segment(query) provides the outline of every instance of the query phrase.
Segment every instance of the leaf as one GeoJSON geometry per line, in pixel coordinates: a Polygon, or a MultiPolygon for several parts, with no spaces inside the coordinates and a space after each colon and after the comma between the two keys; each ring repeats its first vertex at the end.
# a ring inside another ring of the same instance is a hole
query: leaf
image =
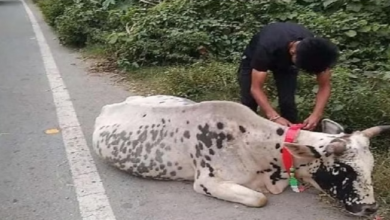
{"type": "Polygon", "coordinates": [[[118,38],[118,34],[115,34],[111,35],[111,36],[108,42],[110,44],[115,44],[117,42],[118,38]]]}
{"type": "Polygon", "coordinates": [[[352,63],[357,63],[361,61],[359,58],[354,58],[349,61],[352,63]]]}
{"type": "Polygon", "coordinates": [[[315,85],[312,90],[312,92],[316,94],[317,93],[319,89],[318,85],[315,85]]]}
{"type": "Polygon", "coordinates": [[[115,4],[115,0],[105,0],[102,4],[103,8],[106,8],[104,9],[108,8],[108,6],[112,4],[113,6],[115,4]]]}
{"type": "Polygon", "coordinates": [[[346,74],[349,75],[347,76],[354,79],[358,79],[359,77],[351,73],[346,74]]]}
{"type": "Polygon", "coordinates": [[[359,12],[362,8],[362,4],[358,3],[348,3],[346,7],[346,9],[350,11],[359,12]]]}
{"type": "Polygon", "coordinates": [[[386,54],[389,59],[390,59],[390,47],[388,47],[386,51],[386,54]]]}
{"type": "Polygon", "coordinates": [[[336,0],[326,0],[323,2],[323,6],[326,8],[327,8],[334,3],[338,1],[336,0]]]}
{"type": "Polygon", "coordinates": [[[371,30],[371,26],[365,26],[361,28],[360,27],[359,32],[361,32],[366,33],[370,31],[371,30]]]}
{"type": "Polygon", "coordinates": [[[344,105],[340,104],[338,104],[331,110],[336,111],[342,111],[340,110],[344,109],[344,105]]]}
{"type": "Polygon", "coordinates": [[[349,37],[355,37],[357,34],[357,32],[353,30],[350,30],[344,33],[349,37]]]}
{"type": "Polygon", "coordinates": [[[49,129],[44,132],[47,134],[55,134],[59,133],[59,130],[55,128],[53,129],[49,129]]]}

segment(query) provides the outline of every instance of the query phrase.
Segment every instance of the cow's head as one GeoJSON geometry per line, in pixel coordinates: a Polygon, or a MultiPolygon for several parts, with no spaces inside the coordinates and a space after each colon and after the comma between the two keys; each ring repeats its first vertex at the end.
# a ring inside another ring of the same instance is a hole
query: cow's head
{"type": "Polygon", "coordinates": [[[316,143],[299,143],[285,144],[302,165],[298,170],[297,175],[303,178],[303,180],[310,183],[315,187],[327,193],[332,197],[343,203],[347,211],[354,215],[361,216],[373,214],[377,211],[378,207],[375,201],[372,178],[372,173],[374,165],[374,159],[370,149],[370,139],[386,131],[390,131],[390,126],[379,126],[370,128],[363,131],[356,131],[346,135],[342,126],[330,120],[324,120],[322,126],[324,134],[315,133],[317,139],[316,143]]]}

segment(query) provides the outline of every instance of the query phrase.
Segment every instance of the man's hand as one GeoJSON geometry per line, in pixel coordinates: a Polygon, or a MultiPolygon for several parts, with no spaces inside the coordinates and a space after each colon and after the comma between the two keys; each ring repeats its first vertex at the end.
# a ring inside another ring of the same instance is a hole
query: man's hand
{"type": "Polygon", "coordinates": [[[305,121],[304,119],[303,125],[304,125],[303,129],[308,130],[312,130],[317,126],[319,121],[321,118],[321,116],[316,114],[311,114],[305,121]]]}
{"type": "Polygon", "coordinates": [[[286,118],[281,117],[273,121],[279,124],[284,126],[288,126],[288,127],[292,125],[292,123],[285,119],[286,118]]]}

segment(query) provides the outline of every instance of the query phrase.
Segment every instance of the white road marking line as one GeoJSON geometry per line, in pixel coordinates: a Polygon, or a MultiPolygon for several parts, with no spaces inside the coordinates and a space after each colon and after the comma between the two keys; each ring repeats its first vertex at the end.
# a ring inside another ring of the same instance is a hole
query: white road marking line
{"type": "Polygon", "coordinates": [[[88,147],[77,117],[74,107],[66,87],[62,79],[52,54],[40,27],[34,15],[25,0],[21,0],[23,4],[34,30],[43,60],[46,73],[50,86],[52,92],[58,119],[62,134],[64,144],[72,175],[80,211],[83,220],[115,220],[115,217],[106,194],[98,172],[88,147]]]}

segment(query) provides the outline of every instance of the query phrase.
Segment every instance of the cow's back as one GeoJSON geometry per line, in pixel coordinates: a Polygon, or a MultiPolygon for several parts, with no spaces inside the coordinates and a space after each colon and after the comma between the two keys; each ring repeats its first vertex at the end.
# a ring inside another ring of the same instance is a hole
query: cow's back
{"type": "MultiPolygon", "coordinates": [[[[196,172],[196,160],[199,156],[202,145],[199,141],[203,141],[203,145],[216,144],[215,149],[209,152],[219,154],[219,149],[231,139],[238,143],[244,143],[251,140],[240,140],[244,137],[250,137],[240,131],[240,127],[236,123],[247,126],[255,126],[265,120],[259,117],[246,107],[237,103],[222,101],[213,101],[197,103],[177,97],[167,96],[154,96],[148,97],[134,96],[121,103],[113,104],[104,106],[95,123],[95,130],[93,136],[94,149],[100,156],[113,165],[134,175],[159,179],[182,179],[193,180],[196,172]],[[209,136],[218,131],[218,136],[209,136]]],[[[256,129],[257,133],[261,133],[260,129],[256,129]]],[[[214,158],[219,161],[220,156],[214,158]]],[[[236,148],[228,148],[234,151],[236,148]]]]}
{"type": "Polygon", "coordinates": [[[152,96],[148,97],[136,96],[131,96],[123,102],[104,106],[100,114],[95,121],[95,128],[93,136],[93,141],[94,149],[100,157],[104,159],[112,165],[137,176],[148,177],[158,179],[193,179],[194,173],[188,151],[189,147],[188,140],[184,141],[186,135],[184,131],[189,124],[183,123],[182,117],[179,121],[173,112],[159,111],[161,107],[169,107],[190,105],[196,103],[189,100],[171,96],[152,96]]]}

